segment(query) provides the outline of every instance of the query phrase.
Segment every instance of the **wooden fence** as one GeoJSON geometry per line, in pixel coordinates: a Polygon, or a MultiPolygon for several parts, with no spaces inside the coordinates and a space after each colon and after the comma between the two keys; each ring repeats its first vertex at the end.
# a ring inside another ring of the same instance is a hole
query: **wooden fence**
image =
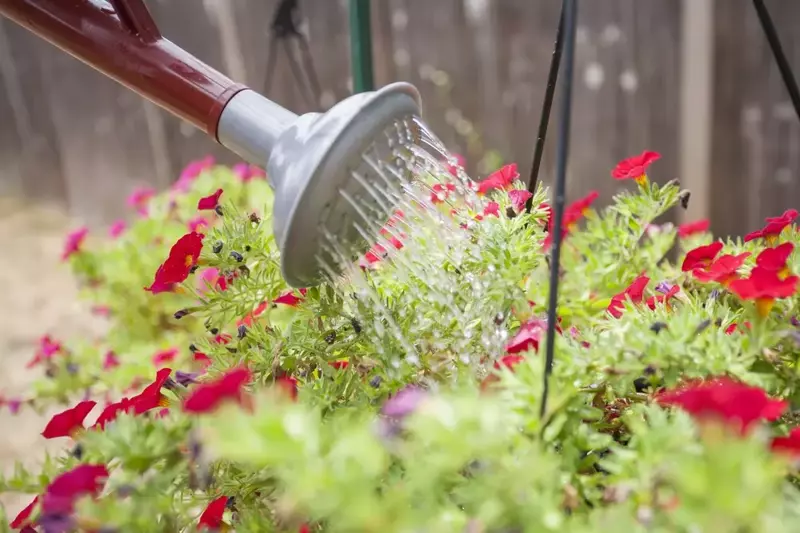
{"type": "MultiPolygon", "coordinates": [[[[710,216],[718,234],[739,234],[759,226],[763,218],[800,205],[799,127],[749,0],[589,0],[581,2],[568,196],[572,198],[597,188],[607,200],[619,187],[608,175],[617,160],[649,148],[664,154],[653,173],[663,181],[678,177],[694,192],[687,218],[710,216]]],[[[137,185],[168,186],[188,160],[212,153],[225,163],[236,160],[202,135],[8,21],[0,19],[0,195],[61,203],[90,224],[102,224],[119,215],[126,195],[137,185]]],[[[528,172],[560,4],[559,0],[372,0],[376,82],[407,80],[420,87],[427,121],[451,148],[466,154],[475,173],[475,163],[486,150],[493,149],[528,172]]],[[[261,91],[266,86],[270,20],[277,0],[153,0],[148,3],[164,34],[213,66],[261,91]]],[[[347,2],[342,0],[305,0],[301,2],[312,55],[322,90],[319,106],[310,106],[302,97],[284,53],[280,53],[268,97],[299,113],[322,109],[349,94],[349,68],[347,2]]],[[[791,62],[800,69],[800,26],[792,23],[800,17],[798,0],[768,0],[791,62]]],[[[554,144],[549,142],[542,175],[546,182],[552,177],[554,144]]]]}

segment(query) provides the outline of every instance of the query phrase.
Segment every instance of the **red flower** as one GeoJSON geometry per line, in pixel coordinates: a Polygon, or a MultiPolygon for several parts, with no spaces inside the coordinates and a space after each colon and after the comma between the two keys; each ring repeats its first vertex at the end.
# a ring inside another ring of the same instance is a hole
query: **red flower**
{"type": "Polygon", "coordinates": [[[195,232],[191,232],[183,236],[172,246],[167,259],[159,268],[155,275],[153,284],[145,289],[155,294],[171,290],[172,286],[187,279],[193,267],[197,265],[200,253],[202,249],[204,235],[195,232]]]}
{"type": "Polygon", "coordinates": [[[553,219],[553,211],[551,207],[548,203],[544,202],[540,204],[539,208],[546,213],[547,217],[544,223],[545,227],[552,228],[554,223],[552,219],[553,219]]]}
{"type": "Polygon", "coordinates": [[[209,226],[209,222],[204,216],[198,216],[191,219],[187,222],[187,226],[190,232],[200,232],[201,228],[209,226]]]}
{"type": "Polygon", "coordinates": [[[232,339],[231,335],[223,333],[216,335],[212,341],[216,344],[228,344],[232,339]]]}
{"type": "MultiPolygon", "coordinates": [[[[513,371],[518,364],[525,360],[524,355],[514,354],[508,354],[495,361],[493,366],[495,370],[499,371],[504,368],[513,371]]],[[[485,390],[488,386],[500,380],[497,374],[491,374],[482,381],[480,386],[482,390],[485,390]]],[[[538,351],[538,340],[536,348],[538,351]]]]}
{"type": "Polygon", "coordinates": [[[792,297],[796,293],[799,276],[792,276],[781,279],[776,271],[757,266],[751,272],[749,277],[732,281],[728,289],[743,300],[754,300],[758,313],[763,317],[769,314],[775,299],[792,297]]]}
{"type": "Polygon", "coordinates": [[[306,523],[305,523],[301,525],[298,531],[298,533],[311,533],[311,529],[309,525],[306,523]]]}
{"type": "Polygon", "coordinates": [[[666,294],[661,294],[651,297],[647,299],[646,304],[651,310],[655,310],[657,304],[665,304],[668,310],[671,308],[669,301],[680,291],[680,287],[677,285],[673,285],[666,294]]]}
{"type": "Polygon", "coordinates": [[[152,197],[157,193],[154,189],[147,187],[143,187],[135,190],[131,193],[127,199],[127,205],[137,211],[141,215],[146,216],[148,212],[147,205],[152,197]]]}
{"type": "Polygon", "coordinates": [[[119,360],[116,354],[110,350],[108,350],[103,358],[103,370],[109,370],[119,366],[119,360]]]}
{"type": "Polygon", "coordinates": [[[61,257],[62,261],[66,260],[71,256],[79,252],[84,241],[90,230],[86,227],[82,227],[68,234],[65,243],[63,252],[61,257]]]}
{"type": "Polygon", "coordinates": [[[37,495],[26,507],[19,512],[15,518],[9,525],[11,529],[22,529],[26,527],[32,525],[29,519],[32,512],[39,500],[37,495]]]}
{"type": "Polygon", "coordinates": [[[281,304],[288,305],[294,307],[298,306],[299,303],[303,301],[304,298],[307,293],[307,289],[300,289],[301,296],[295,295],[294,291],[291,290],[284,293],[274,300],[274,304],[281,304]]]}
{"type": "Polygon", "coordinates": [[[158,407],[169,407],[169,399],[161,393],[161,389],[170,377],[171,371],[170,367],[158,370],[155,380],[140,393],[130,399],[130,404],[132,405],[134,413],[138,415],[158,407]]]}
{"type": "Polygon", "coordinates": [[[454,159],[455,159],[456,163],[454,164],[448,163],[447,166],[448,171],[452,176],[456,177],[458,176],[457,169],[462,168],[466,165],[466,160],[463,155],[459,154],[451,154],[454,159]]]}
{"type": "Polygon", "coordinates": [[[488,216],[492,215],[499,218],[499,204],[491,200],[486,206],[483,211],[483,216],[488,216]]]}
{"type": "Polygon", "coordinates": [[[297,380],[293,376],[287,375],[281,375],[276,378],[276,385],[285,392],[287,393],[290,398],[294,401],[296,401],[298,394],[298,387],[297,380]]]}
{"type": "Polygon", "coordinates": [[[787,402],[770,398],[762,389],[754,387],[726,378],[718,378],[706,382],[692,383],[680,388],[659,394],[656,400],[663,405],[676,406],[700,419],[715,418],[734,426],[743,434],[759,420],[773,421],[780,417],[788,406],[787,402]]]}
{"type": "MultiPolygon", "coordinates": [[[[505,368],[512,370],[520,363],[526,359],[521,355],[507,355],[502,357],[494,363],[494,369],[499,370],[505,368]]],[[[538,345],[534,348],[538,351],[538,345]]]]}
{"type": "Polygon", "coordinates": [[[224,496],[220,496],[208,504],[201,516],[198,523],[198,530],[206,529],[213,530],[217,530],[221,528],[223,515],[227,505],[228,497],[224,496]]]}
{"type": "Polygon", "coordinates": [[[96,401],[87,400],[79,403],[74,407],[61,412],[53,416],[46,426],[41,435],[46,439],[50,439],[62,437],[73,437],[76,433],[85,429],[83,425],[84,420],[89,413],[96,405],[96,401]]]}
{"type": "Polygon", "coordinates": [[[113,239],[117,238],[126,230],[127,226],[126,222],[123,220],[117,220],[110,226],[109,231],[109,236],[113,239]]]}
{"type": "Polygon", "coordinates": [[[152,361],[155,366],[160,367],[164,365],[173,361],[179,352],[177,348],[171,348],[171,349],[159,351],[153,356],[152,361]]]}
{"type": "Polygon", "coordinates": [[[183,402],[184,411],[192,413],[206,413],[214,410],[226,400],[232,400],[241,404],[243,400],[243,388],[253,377],[248,369],[240,367],[228,371],[216,379],[199,385],[193,389],[183,402]]]}
{"type": "Polygon", "coordinates": [[[678,237],[682,238],[686,238],[692,235],[705,232],[709,229],[710,225],[710,221],[706,219],[697,221],[683,224],[678,227],[677,233],[678,237]]]}
{"type": "Polygon", "coordinates": [[[774,244],[777,240],[783,230],[788,226],[792,224],[799,214],[797,210],[793,209],[788,209],[780,216],[767,218],[765,227],[760,230],[751,233],[745,236],[744,242],[748,242],[760,238],[765,239],[768,244],[774,244]]]}
{"type": "Polygon", "coordinates": [[[42,500],[43,514],[69,514],[73,510],[74,502],[85,494],[89,494],[95,497],[102,489],[109,474],[107,469],[104,465],[80,464],[71,470],[59,475],[48,485],[42,500]]]}
{"type": "MultiPolygon", "coordinates": [[[[566,236],[569,231],[573,230],[575,226],[588,212],[591,206],[599,196],[598,191],[590,191],[586,196],[570,204],[564,211],[562,223],[562,239],[566,236]]],[[[555,226],[554,216],[551,208],[547,206],[549,211],[548,226],[548,234],[543,244],[546,250],[551,245],[555,232],[554,224],[555,226]]]]}
{"type": "Polygon", "coordinates": [[[647,179],[647,171],[649,166],[661,157],[659,153],[651,151],[644,151],[642,154],[628,158],[619,162],[611,174],[613,178],[618,180],[633,179],[641,185],[645,183],[647,179]]]}
{"type": "Polygon", "coordinates": [[[127,398],[122,398],[120,401],[108,404],[101,413],[93,425],[92,429],[104,430],[107,425],[108,424],[116,419],[118,415],[129,411],[132,407],[132,401],[127,398]]]}
{"type": "Polygon", "coordinates": [[[719,241],[706,245],[698,247],[688,252],[682,264],[682,271],[687,272],[699,268],[707,268],[724,246],[722,242],[719,241]]]}
{"type": "Polygon", "coordinates": [[[640,304],[643,299],[645,289],[650,280],[646,275],[640,275],[622,292],[612,297],[611,301],[608,306],[607,310],[613,317],[618,319],[622,316],[622,312],[624,308],[624,302],[629,299],[635,304],[640,304]]]}
{"type": "Polygon", "coordinates": [[[430,202],[435,205],[440,204],[446,201],[449,197],[450,193],[456,190],[455,184],[449,182],[444,184],[440,183],[434,184],[431,189],[430,202]]]}
{"type": "MultiPolygon", "coordinates": [[[[531,350],[538,351],[540,340],[546,334],[547,326],[547,320],[540,318],[534,318],[521,326],[519,330],[505,346],[505,351],[509,354],[516,354],[531,350]]],[[[557,331],[561,334],[561,328],[556,324],[557,331]]]]}
{"type": "Polygon", "coordinates": [[[194,352],[193,357],[194,361],[198,363],[203,369],[207,369],[212,363],[211,358],[207,354],[200,352],[194,352]]]}
{"type": "Polygon", "coordinates": [[[764,249],[756,258],[756,265],[767,270],[778,272],[777,273],[780,278],[786,278],[790,273],[787,263],[789,257],[792,253],[794,249],[794,245],[790,242],[786,242],[776,247],[764,249]]]}
{"type": "Polygon", "coordinates": [[[223,193],[223,189],[218,189],[217,191],[210,195],[202,198],[199,200],[197,208],[199,210],[214,210],[219,205],[219,201],[220,197],[223,193]]]}
{"type": "Polygon", "coordinates": [[[254,310],[247,314],[244,318],[237,322],[237,326],[241,325],[245,325],[251,327],[254,320],[264,312],[268,307],[268,302],[261,302],[254,310]]]}
{"type": "Polygon", "coordinates": [[[40,345],[34,357],[26,366],[28,368],[32,368],[40,364],[45,361],[49,361],[53,356],[62,351],[62,347],[60,343],[52,339],[49,335],[42,336],[39,341],[40,345]]]}
{"type": "Polygon", "coordinates": [[[515,212],[520,213],[525,207],[527,202],[533,195],[529,191],[522,189],[513,189],[508,192],[509,199],[515,212]]]}
{"type": "Polygon", "coordinates": [[[734,280],[738,278],[738,270],[744,263],[747,258],[752,254],[747,252],[737,255],[726,254],[721,256],[705,269],[699,268],[692,270],[694,277],[702,282],[717,282],[726,287],[734,280]]]}
{"type": "Polygon", "coordinates": [[[770,447],[773,452],[788,455],[794,457],[800,456],[800,427],[793,428],[787,437],[777,437],[772,440],[770,447]]]}
{"type": "Polygon", "coordinates": [[[349,361],[347,360],[341,359],[343,360],[339,360],[333,361],[329,363],[331,367],[338,370],[347,368],[349,365],[349,361]]]}
{"type": "Polygon", "coordinates": [[[518,177],[517,163],[513,163],[504,166],[491,174],[477,185],[477,193],[483,195],[494,189],[508,189],[518,177]]]}

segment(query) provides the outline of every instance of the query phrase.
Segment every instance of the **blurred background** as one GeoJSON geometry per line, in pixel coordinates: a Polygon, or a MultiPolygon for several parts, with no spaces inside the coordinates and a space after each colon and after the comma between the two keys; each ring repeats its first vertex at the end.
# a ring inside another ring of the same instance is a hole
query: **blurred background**
{"type": "MultiPolygon", "coordinates": [[[[596,188],[605,202],[620,187],[608,174],[618,160],[650,148],[664,155],[651,172],[661,182],[676,178],[693,193],[688,211],[672,215],[674,223],[708,217],[717,236],[740,235],[760,227],[764,218],[800,205],[800,128],[750,0],[589,0],[580,3],[568,200],[596,188]]],[[[2,320],[0,324],[0,373],[6,394],[22,391],[27,378],[22,369],[41,334],[72,335],[95,331],[91,318],[74,300],[76,291],[58,261],[63,235],[70,226],[85,223],[97,229],[120,217],[128,194],[139,186],[168,187],[188,162],[212,153],[223,164],[237,160],[203,135],[9,21],[0,18],[0,271],[2,320]]],[[[559,0],[372,0],[374,75],[379,86],[399,79],[413,83],[421,90],[426,121],[452,151],[465,155],[469,173],[478,179],[504,162],[517,162],[525,180],[529,171],[560,7],[559,0]]],[[[348,0],[301,0],[299,27],[309,42],[306,56],[296,40],[273,39],[271,25],[278,0],[149,0],[149,6],[164,35],[219,70],[263,93],[296,113],[324,110],[351,93],[348,0]],[[268,68],[274,50],[274,68],[268,68]]],[[[800,68],[800,0],[767,0],[791,65],[800,68]]],[[[0,448],[2,466],[36,447],[39,427],[1,413],[0,428],[15,427],[0,448]]],[[[554,173],[554,119],[541,174],[546,184],[554,173]]]]}

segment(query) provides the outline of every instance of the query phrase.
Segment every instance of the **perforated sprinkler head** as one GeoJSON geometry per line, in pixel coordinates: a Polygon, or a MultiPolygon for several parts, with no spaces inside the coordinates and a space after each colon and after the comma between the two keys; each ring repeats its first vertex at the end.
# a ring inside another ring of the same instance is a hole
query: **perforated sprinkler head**
{"type": "Polygon", "coordinates": [[[417,89],[408,83],[394,83],[376,91],[352,95],[324,113],[309,113],[299,117],[250,90],[237,94],[223,112],[219,123],[218,138],[221,143],[251,162],[265,161],[270,182],[275,192],[273,220],[275,237],[281,253],[282,275],[292,287],[316,286],[328,275],[341,273],[343,260],[342,253],[354,255],[367,249],[368,243],[364,236],[369,226],[368,219],[384,221],[389,218],[393,205],[388,191],[399,186],[400,177],[388,169],[396,160],[398,147],[413,141],[415,118],[420,115],[420,99],[417,89]]]}

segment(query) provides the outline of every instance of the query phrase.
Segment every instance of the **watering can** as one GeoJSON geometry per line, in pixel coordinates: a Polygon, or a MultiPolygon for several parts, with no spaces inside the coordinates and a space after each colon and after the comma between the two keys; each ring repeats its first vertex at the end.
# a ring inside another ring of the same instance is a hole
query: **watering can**
{"type": "Polygon", "coordinates": [[[419,91],[407,83],[392,83],[379,90],[352,95],[323,113],[295,114],[249,88],[226,77],[165,38],[160,33],[143,0],[0,0],[0,13],[68,53],[196,127],[245,160],[266,169],[275,194],[273,228],[281,254],[281,270],[288,284],[297,287],[316,285],[327,275],[341,273],[341,261],[331,260],[325,244],[333,237],[351,250],[364,250],[367,244],[354,222],[364,211],[353,204],[352,197],[367,205],[368,211],[389,217],[387,202],[371,199],[372,186],[386,179],[379,166],[392,157],[391,147],[377,147],[382,157],[365,163],[365,150],[375,151],[375,143],[388,138],[387,131],[420,115],[419,91]],[[349,203],[342,198],[343,190],[348,193],[349,203]]]}

